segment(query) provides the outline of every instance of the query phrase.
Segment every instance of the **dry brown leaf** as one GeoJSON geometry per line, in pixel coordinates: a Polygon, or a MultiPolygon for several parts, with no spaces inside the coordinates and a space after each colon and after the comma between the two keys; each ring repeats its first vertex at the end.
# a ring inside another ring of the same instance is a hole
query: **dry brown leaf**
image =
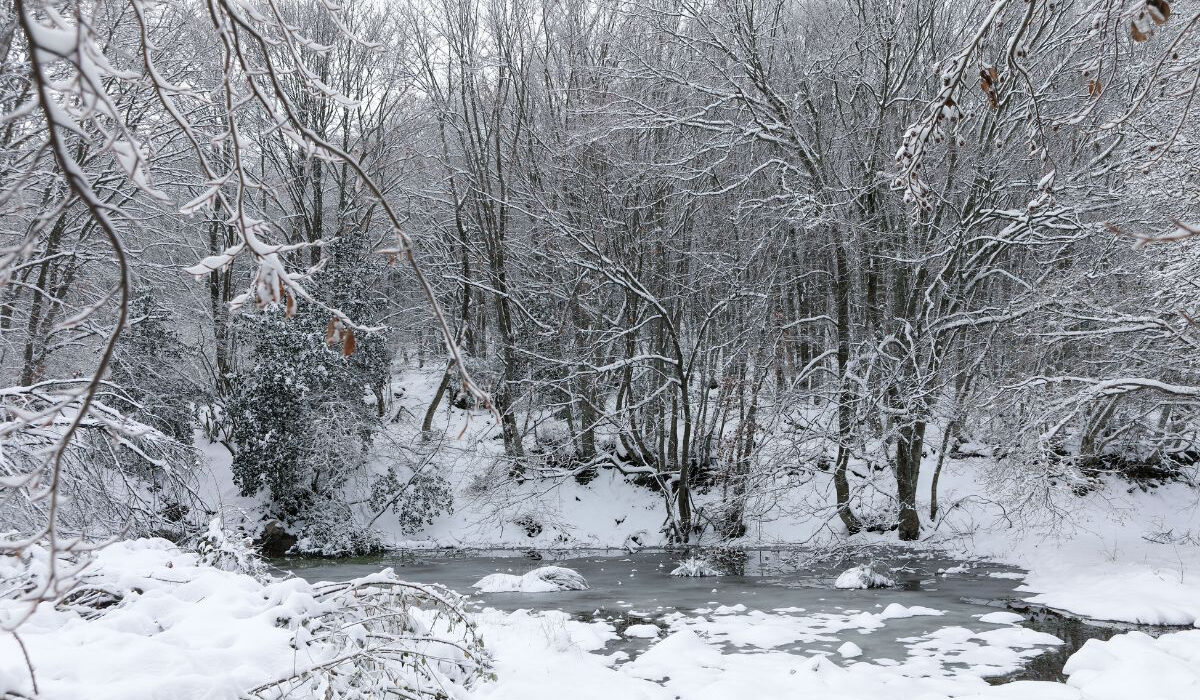
{"type": "Polygon", "coordinates": [[[1165,0],[1147,0],[1146,5],[1148,13],[1155,24],[1162,25],[1169,19],[1171,12],[1170,4],[1165,0]]]}
{"type": "Polygon", "coordinates": [[[998,108],[998,98],[995,90],[995,86],[998,80],[998,74],[995,67],[989,67],[980,71],[981,82],[980,87],[987,97],[991,105],[994,109],[998,108]]]}

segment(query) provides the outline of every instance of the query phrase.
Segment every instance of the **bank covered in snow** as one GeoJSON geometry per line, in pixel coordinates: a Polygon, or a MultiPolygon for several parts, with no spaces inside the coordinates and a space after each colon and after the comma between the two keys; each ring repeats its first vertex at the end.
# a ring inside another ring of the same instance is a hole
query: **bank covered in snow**
{"type": "Polygon", "coordinates": [[[388,697],[393,687],[407,688],[410,697],[434,697],[448,691],[459,698],[488,673],[490,662],[452,592],[400,581],[390,570],[351,582],[313,585],[297,578],[277,579],[218,568],[229,561],[216,550],[210,558],[183,551],[163,539],[118,542],[100,549],[91,561],[59,560],[59,567],[82,566],[73,592],[32,608],[22,592],[36,591],[49,553],[33,548],[24,559],[0,556],[0,623],[18,633],[0,635],[0,697],[36,697],[51,700],[135,700],[145,698],[367,698],[388,697]]]}
{"type": "MultiPolygon", "coordinates": [[[[629,625],[621,634],[611,619],[580,620],[558,610],[508,612],[485,608],[465,614],[456,595],[437,587],[400,582],[390,570],[345,583],[310,583],[222,569],[230,563],[219,548],[199,554],[184,551],[163,540],[138,540],[105,546],[83,569],[74,593],[37,606],[14,634],[0,637],[0,689],[15,697],[129,699],[146,698],[383,698],[402,688],[406,697],[447,697],[459,700],[609,700],[613,698],[713,700],[806,697],[822,700],[980,698],[1035,700],[1192,700],[1200,686],[1200,629],[1153,637],[1137,632],[1122,633],[1105,642],[1089,641],[1065,663],[1066,684],[1026,681],[992,686],[986,680],[1019,670],[1027,661],[1062,644],[1056,637],[1021,626],[1021,616],[1001,611],[978,616],[978,624],[937,626],[942,610],[892,603],[873,611],[815,615],[798,608],[761,610],[741,604],[670,613],[654,624],[629,625]],[[931,632],[904,640],[904,653],[897,658],[864,660],[860,645],[897,622],[918,618],[935,622],[931,632]],[[804,648],[814,642],[843,640],[835,653],[804,648]],[[623,639],[645,644],[633,655],[619,648],[623,639]]],[[[0,559],[6,589],[0,613],[10,625],[31,611],[19,592],[33,589],[46,552],[35,550],[24,560],[0,559]]]]}

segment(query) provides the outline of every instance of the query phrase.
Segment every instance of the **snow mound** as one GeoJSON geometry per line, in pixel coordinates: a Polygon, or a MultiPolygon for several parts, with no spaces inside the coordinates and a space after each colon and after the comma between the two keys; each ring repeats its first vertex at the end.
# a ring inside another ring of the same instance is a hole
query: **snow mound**
{"type": "Polygon", "coordinates": [[[896,584],[892,579],[885,575],[875,572],[868,564],[854,567],[843,572],[835,581],[834,587],[840,589],[863,589],[892,587],[896,584]]]}
{"type": "Polygon", "coordinates": [[[720,571],[710,565],[708,561],[702,558],[696,557],[691,557],[681,561],[677,567],[669,573],[670,575],[684,577],[709,577],[722,575],[720,571]]]}
{"type": "Polygon", "coordinates": [[[585,578],[577,572],[565,567],[547,566],[532,570],[521,576],[499,573],[488,575],[476,582],[472,587],[484,593],[509,592],[535,593],[574,590],[587,590],[589,586],[585,578]]]}
{"type": "Polygon", "coordinates": [[[852,642],[846,642],[837,648],[837,653],[842,657],[848,659],[855,658],[862,655],[863,651],[858,645],[852,642]]]}
{"type": "Polygon", "coordinates": [[[626,628],[624,632],[625,636],[631,638],[641,638],[646,639],[659,637],[660,629],[656,625],[650,624],[635,624],[626,628]]]}
{"type": "Polygon", "coordinates": [[[1157,638],[1135,631],[1117,635],[1105,642],[1093,639],[1086,642],[1082,648],[1068,659],[1063,670],[1069,677],[1068,685],[1078,688],[1088,700],[1126,700],[1132,698],[1194,698],[1200,690],[1200,631],[1192,630],[1161,635],[1157,638]]]}

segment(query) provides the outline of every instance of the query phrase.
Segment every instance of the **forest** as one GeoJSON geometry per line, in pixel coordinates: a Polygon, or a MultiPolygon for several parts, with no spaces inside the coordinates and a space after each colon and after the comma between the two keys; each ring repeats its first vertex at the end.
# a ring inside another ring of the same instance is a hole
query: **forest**
{"type": "MultiPolygon", "coordinates": [[[[1131,699],[1155,676],[1161,698],[1187,698],[1200,684],[1200,630],[1200,597],[1200,251],[1200,6],[1178,0],[5,0],[0,22],[0,697],[557,698],[585,678],[630,698],[731,698],[747,679],[786,673],[810,648],[731,655],[747,633],[709,626],[743,616],[748,597],[671,603],[679,616],[604,622],[570,606],[460,600],[452,561],[428,581],[383,568],[406,551],[510,552],[509,564],[481,560],[472,578],[546,560],[582,579],[569,551],[660,552],[676,577],[754,577],[766,547],[798,557],[788,575],[837,561],[861,565],[863,589],[888,588],[920,566],[1019,585],[1011,599],[1077,618],[1157,627],[1093,639],[1012,698],[1131,699]],[[672,665],[716,654],[723,676],[672,665]],[[1096,659],[1103,653],[1171,673],[1135,672],[1096,659]],[[384,562],[354,579],[338,558],[384,562]],[[564,671],[535,683],[534,669],[557,658],[564,671]],[[307,577],[303,566],[334,567],[331,579],[307,577]],[[166,666],[196,674],[168,687],[166,666]],[[1022,569],[983,573],[984,561],[1022,569]]],[[[828,670],[845,646],[810,657],[815,686],[781,677],[761,697],[1005,697],[983,679],[1018,672],[1063,634],[978,612],[1010,633],[955,644],[1001,645],[1012,662],[978,661],[935,630],[906,631],[947,663],[983,664],[975,676],[896,665],[866,642],[863,661],[828,670]]],[[[928,622],[916,598],[882,598],[872,622],[848,618],[841,630],[928,622]]],[[[526,595],[575,587],[570,575],[536,569],[507,590],[526,595]]],[[[772,619],[796,644],[824,634],[780,604],[772,619]]]]}

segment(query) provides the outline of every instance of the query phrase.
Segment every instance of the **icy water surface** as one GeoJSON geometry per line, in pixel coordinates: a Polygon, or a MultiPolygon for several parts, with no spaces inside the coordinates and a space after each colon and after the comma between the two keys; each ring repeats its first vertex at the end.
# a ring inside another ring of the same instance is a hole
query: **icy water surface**
{"type": "MultiPolygon", "coordinates": [[[[441,584],[469,596],[475,608],[561,610],[583,620],[601,619],[612,623],[620,634],[631,624],[656,624],[664,637],[670,624],[699,624],[695,629],[731,651],[757,651],[764,647],[754,640],[777,633],[787,641],[768,645],[774,650],[801,653],[831,653],[848,640],[863,650],[856,660],[884,664],[902,663],[946,628],[962,628],[979,633],[997,630],[999,626],[979,621],[980,615],[1005,610],[1008,603],[1018,599],[1019,572],[1001,565],[962,562],[923,553],[880,551],[835,562],[816,563],[796,552],[773,550],[750,550],[738,575],[696,578],[670,576],[680,554],[647,550],[630,554],[574,552],[542,553],[539,561],[518,552],[455,554],[433,552],[343,560],[286,559],[275,564],[308,580],[346,580],[393,567],[404,580],[441,584]],[[476,593],[470,585],[493,572],[520,574],[545,565],[563,565],[579,571],[590,583],[590,590],[547,593],[476,593]],[[832,587],[835,577],[851,565],[868,562],[897,581],[895,589],[839,590],[832,587]],[[890,604],[931,608],[945,614],[889,618],[873,628],[854,622],[882,612],[890,604]],[[744,625],[721,634],[721,625],[736,615],[752,616],[744,625]]],[[[1029,613],[1027,627],[1059,637],[1065,644],[1027,646],[1022,649],[1024,668],[1015,672],[1010,668],[992,673],[998,681],[1013,678],[1060,680],[1063,661],[1089,638],[1108,638],[1117,630],[1089,625],[1076,620],[1029,613]]],[[[622,651],[636,657],[657,639],[622,638],[609,644],[606,652],[622,651]]],[[[979,654],[990,649],[968,651],[961,664],[980,667],[979,654]]]]}

